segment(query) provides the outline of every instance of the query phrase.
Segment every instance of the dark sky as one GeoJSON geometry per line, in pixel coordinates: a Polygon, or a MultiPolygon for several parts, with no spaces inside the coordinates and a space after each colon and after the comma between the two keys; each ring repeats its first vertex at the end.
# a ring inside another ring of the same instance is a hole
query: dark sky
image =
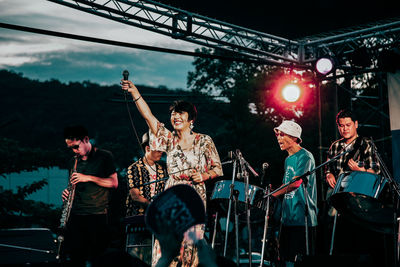
{"type": "Polygon", "coordinates": [[[293,39],[316,34],[329,32],[347,27],[359,26],[364,24],[391,18],[400,17],[400,1],[376,0],[342,0],[336,1],[332,0],[318,1],[271,0],[244,0],[238,1],[204,0],[200,1],[184,0],[157,0],[159,2],[208,17],[233,24],[286,38],[293,39]]]}

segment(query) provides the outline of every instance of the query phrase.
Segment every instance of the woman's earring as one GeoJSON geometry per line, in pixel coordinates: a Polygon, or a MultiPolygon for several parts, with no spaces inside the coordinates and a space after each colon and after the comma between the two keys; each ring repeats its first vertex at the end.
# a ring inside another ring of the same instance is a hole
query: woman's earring
{"type": "Polygon", "coordinates": [[[192,130],[194,127],[193,122],[191,122],[189,127],[190,129],[190,133],[192,136],[193,132],[192,130]]]}

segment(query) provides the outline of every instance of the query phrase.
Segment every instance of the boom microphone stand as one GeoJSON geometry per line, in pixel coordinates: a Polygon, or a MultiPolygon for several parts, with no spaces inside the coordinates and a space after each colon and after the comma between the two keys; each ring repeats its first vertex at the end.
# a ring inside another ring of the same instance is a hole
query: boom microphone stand
{"type": "MultiPolygon", "coordinates": [[[[371,137],[371,140],[373,152],[377,158],[379,163],[381,167],[382,175],[383,178],[387,180],[390,186],[391,192],[392,190],[393,204],[393,224],[394,250],[395,254],[394,259],[394,266],[398,266],[399,261],[400,233],[400,224],[398,225],[399,229],[396,227],[398,223],[397,218],[397,212],[399,207],[400,191],[399,185],[397,183],[393,178],[377,150],[377,148],[371,137]],[[397,232],[397,237],[396,234],[396,230],[397,232]]],[[[383,182],[382,180],[381,183],[383,182]]]]}
{"type": "Polygon", "coordinates": [[[245,181],[245,201],[247,217],[246,219],[248,231],[248,238],[249,252],[248,250],[249,256],[249,267],[253,266],[252,265],[252,257],[251,236],[251,230],[250,219],[251,213],[250,209],[249,188],[249,177],[245,167],[246,163],[240,151],[238,149],[236,152],[240,164],[242,175],[245,181]]]}

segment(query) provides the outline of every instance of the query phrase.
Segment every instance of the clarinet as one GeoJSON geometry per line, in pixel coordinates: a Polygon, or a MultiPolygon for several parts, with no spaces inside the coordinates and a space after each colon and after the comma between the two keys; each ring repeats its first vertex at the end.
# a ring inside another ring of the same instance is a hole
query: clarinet
{"type": "MultiPolygon", "coordinates": [[[[76,172],[78,159],[78,155],[76,155],[75,158],[74,166],[70,173],[68,187],[67,185],[67,189],[69,192],[68,198],[63,202],[62,212],[61,216],[59,229],[61,229],[61,232],[64,232],[66,228],[66,225],[69,219],[73,202],[75,194],[75,187],[76,186],[71,183],[71,178],[72,174],[76,172]]],[[[58,246],[56,259],[60,259],[61,245],[64,240],[64,238],[63,234],[60,234],[57,239],[58,239],[58,246]]]]}

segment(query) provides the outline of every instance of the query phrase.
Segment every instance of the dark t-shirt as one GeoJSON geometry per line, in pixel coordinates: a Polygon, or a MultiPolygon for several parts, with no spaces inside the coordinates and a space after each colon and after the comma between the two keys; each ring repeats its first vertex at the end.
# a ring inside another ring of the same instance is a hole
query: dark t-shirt
{"type": "MultiPolygon", "coordinates": [[[[80,215],[99,214],[106,214],[109,202],[110,189],[105,187],[100,186],[93,182],[84,182],[76,184],[75,195],[72,208],[72,214],[80,215]]],[[[93,147],[86,161],[79,158],[77,165],[77,172],[83,174],[95,176],[106,179],[112,174],[116,172],[116,169],[113,156],[111,152],[93,147]]]]}

